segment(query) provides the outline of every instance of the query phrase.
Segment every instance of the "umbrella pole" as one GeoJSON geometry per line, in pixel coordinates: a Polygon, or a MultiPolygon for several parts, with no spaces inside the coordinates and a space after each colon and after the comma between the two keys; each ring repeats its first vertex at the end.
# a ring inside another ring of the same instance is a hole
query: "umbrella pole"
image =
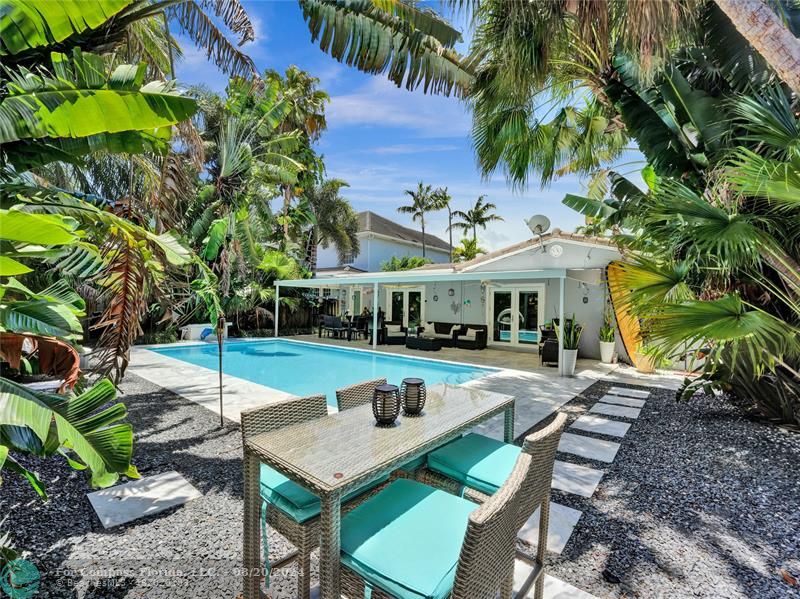
{"type": "Polygon", "coordinates": [[[224,429],[223,406],[223,339],[225,327],[225,319],[222,315],[218,317],[217,324],[218,355],[219,363],[218,373],[219,379],[219,395],[220,427],[224,429]]]}

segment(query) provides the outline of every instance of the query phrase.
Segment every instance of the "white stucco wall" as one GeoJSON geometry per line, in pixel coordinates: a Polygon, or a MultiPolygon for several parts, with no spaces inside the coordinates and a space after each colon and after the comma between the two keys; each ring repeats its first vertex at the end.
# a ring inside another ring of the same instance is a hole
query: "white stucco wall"
{"type": "MultiPolygon", "coordinates": [[[[380,238],[370,238],[366,236],[360,238],[360,253],[350,265],[363,270],[373,272],[380,271],[381,263],[393,257],[416,256],[422,256],[422,250],[421,246],[380,238]]],[[[318,246],[317,259],[317,268],[332,268],[340,266],[337,249],[332,245],[327,248],[318,246]]],[[[436,248],[427,247],[425,256],[429,258],[435,263],[447,263],[449,259],[449,252],[436,248]]]]}

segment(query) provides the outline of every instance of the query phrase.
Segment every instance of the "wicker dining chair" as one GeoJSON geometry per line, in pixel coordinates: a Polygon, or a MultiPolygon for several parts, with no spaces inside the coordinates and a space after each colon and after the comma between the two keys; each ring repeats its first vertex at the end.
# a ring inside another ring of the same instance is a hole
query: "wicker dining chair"
{"type": "Polygon", "coordinates": [[[359,383],[336,390],[336,397],[338,410],[341,411],[370,403],[372,400],[375,388],[380,385],[386,384],[387,380],[384,378],[380,378],[359,383]]]}
{"type": "MultiPolygon", "coordinates": [[[[241,423],[243,440],[272,430],[322,417],[327,415],[327,406],[325,395],[288,399],[256,408],[241,411],[241,423]]],[[[306,599],[310,598],[310,579],[311,553],[319,544],[320,532],[318,515],[307,520],[300,522],[282,509],[266,509],[266,524],[285,537],[297,548],[297,552],[269,564],[270,569],[282,566],[297,558],[298,562],[298,588],[301,598],[306,599]]],[[[262,492],[262,501],[266,501],[262,492]]],[[[266,539],[262,539],[262,543],[266,543],[266,539]]]]}
{"type": "Polygon", "coordinates": [[[551,424],[527,437],[513,469],[501,488],[478,507],[471,501],[415,481],[400,478],[363,503],[342,519],[342,592],[349,597],[363,597],[368,590],[374,599],[387,599],[396,595],[391,589],[411,588],[423,597],[448,591],[451,599],[495,599],[499,590],[501,599],[510,599],[512,595],[517,533],[537,507],[541,508],[538,550],[532,573],[517,594],[524,597],[531,585],[535,585],[535,599],[542,599],[544,587],[544,561],[547,538],[550,488],[555,455],[566,417],[560,414],[551,424]],[[405,564],[420,564],[420,560],[427,560],[425,572],[418,572],[405,564]],[[448,573],[452,573],[454,566],[456,571],[452,583],[448,573]],[[403,551],[392,550],[401,546],[403,551]]]}

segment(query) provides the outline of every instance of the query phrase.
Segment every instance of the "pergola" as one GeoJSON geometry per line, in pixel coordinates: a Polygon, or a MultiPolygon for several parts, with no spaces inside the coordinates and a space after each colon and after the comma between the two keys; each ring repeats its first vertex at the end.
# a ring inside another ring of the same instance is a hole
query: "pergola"
{"type": "MultiPolygon", "coordinates": [[[[559,283],[559,321],[564,323],[564,301],[565,279],[570,278],[590,282],[578,272],[582,271],[593,271],[597,269],[558,269],[518,270],[488,272],[460,272],[444,268],[430,268],[407,271],[355,273],[308,279],[279,280],[275,282],[276,291],[275,312],[275,337],[279,337],[279,303],[281,287],[337,289],[359,286],[372,286],[373,290],[373,332],[378,329],[379,285],[403,285],[408,284],[475,281],[485,282],[518,280],[531,281],[536,280],[557,279],[559,283]]],[[[563,375],[563,339],[559,335],[559,373],[563,375]]],[[[372,334],[373,350],[377,347],[377,334],[372,334]]]]}

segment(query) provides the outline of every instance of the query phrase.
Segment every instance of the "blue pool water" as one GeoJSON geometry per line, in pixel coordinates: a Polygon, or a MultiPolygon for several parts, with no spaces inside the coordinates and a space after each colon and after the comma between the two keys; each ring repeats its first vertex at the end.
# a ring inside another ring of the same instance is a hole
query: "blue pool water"
{"type": "MultiPolygon", "coordinates": [[[[422,378],[428,386],[441,382],[458,384],[493,373],[494,369],[447,363],[424,359],[394,356],[368,351],[360,351],[278,339],[259,341],[228,341],[223,347],[223,371],[228,374],[295,395],[302,396],[325,393],[329,404],[335,405],[335,389],[374,378],[386,378],[388,383],[400,386],[403,378],[412,377],[422,378]]],[[[215,370],[218,366],[217,344],[178,347],[152,348],[154,352],[199,366],[215,370]]]]}

